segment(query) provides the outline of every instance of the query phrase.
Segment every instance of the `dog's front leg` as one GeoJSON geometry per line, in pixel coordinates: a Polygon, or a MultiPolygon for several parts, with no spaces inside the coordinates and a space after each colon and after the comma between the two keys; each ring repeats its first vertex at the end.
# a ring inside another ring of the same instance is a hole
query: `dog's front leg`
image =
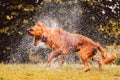
{"type": "Polygon", "coordinates": [[[57,50],[53,51],[53,53],[48,57],[47,64],[47,68],[50,68],[50,66],[52,59],[58,56],[59,54],[59,50],[57,50]]]}
{"type": "Polygon", "coordinates": [[[66,54],[65,56],[65,54],[61,54],[60,58],[59,67],[59,69],[60,67],[61,69],[64,62],[66,54]]]}

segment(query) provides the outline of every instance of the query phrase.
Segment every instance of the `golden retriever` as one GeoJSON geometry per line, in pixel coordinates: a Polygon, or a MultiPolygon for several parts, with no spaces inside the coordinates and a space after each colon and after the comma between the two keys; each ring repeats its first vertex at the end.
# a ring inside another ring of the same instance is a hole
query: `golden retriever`
{"type": "Polygon", "coordinates": [[[68,33],[70,32],[65,31],[62,29],[61,28],[53,29],[47,26],[41,22],[37,22],[33,27],[27,30],[28,34],[34,37],[35,41],[34,39],[34,45],[37,45],[40,41],[45,43],[48,47],[52,49],[53,53],[49,56],[47,61],[48,63],[48,67],[50,67],[50,64],[51,60],[59,55],[60,55],[60,60],[59,65],[61,68],[64,61],[66,55],[72,53],[76,51],[77,52],[78,52],[79,59],[80,57],[84,65],[84,70],[85,72],[89,70],[90,70],[89,61],[91,58],[97,61],[99,66],[99,69],[102,69],[103,64],[105,64],[111,62],[116,59],[117,56],[114,54],[109,57],[107,55],[104,50],[101,46],[100,44],[96,43],[92,40],[89,38],[79,34],[68,33]],[[97,53],[98,49],[101,54],[102,58],[103,59],[99,59],[93,56],[97,53]]]}

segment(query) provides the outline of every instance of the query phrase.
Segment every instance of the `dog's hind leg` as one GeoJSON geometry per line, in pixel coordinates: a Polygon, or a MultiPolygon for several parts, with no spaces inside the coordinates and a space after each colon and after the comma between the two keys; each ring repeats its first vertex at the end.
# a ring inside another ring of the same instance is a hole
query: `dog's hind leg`
{"type": "Polygon", "coordinates": [[[84,70],[83,71],[87,72],[88,70],[89,72],[90,68],[88,61],[89,61],[89,57],[87,55],[84,50],[82,51],[83,50],[79,51],[78,55],[79,57],[79,59],[80,57],[83,62],[84,66],[84,70]]]}

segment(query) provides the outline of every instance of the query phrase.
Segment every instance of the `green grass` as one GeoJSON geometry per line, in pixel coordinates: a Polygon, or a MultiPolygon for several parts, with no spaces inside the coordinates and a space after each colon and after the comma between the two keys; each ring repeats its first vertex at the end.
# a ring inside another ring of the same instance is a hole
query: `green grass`
{"type": "Polygon", "coordinates": [[[88,72],[82,72],[81,70],[83,67],[83,65],[75,64],[67,64],[63,66],[65,67],[61,70],[58,70],[54,68],[55,69],[49,69],[49,70],[45,68],[45,64],[0,64],[0,80],[120,80],[120,66],[112,65],[106,65],[104,66],[102,71],[100,71],[99,72],[98,67],[97,65],[93,65],[91,66],[91,70],[88,72]]]}

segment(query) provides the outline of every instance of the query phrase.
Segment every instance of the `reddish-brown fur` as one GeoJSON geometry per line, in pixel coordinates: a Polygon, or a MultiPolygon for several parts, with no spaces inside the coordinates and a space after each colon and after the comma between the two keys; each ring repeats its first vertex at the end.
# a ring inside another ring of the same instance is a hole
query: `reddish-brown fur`
{"type": "Polygon", "coordinates": [[[41,22],[37,22],[39,23],[35,23],[37,24],[31,28],[27,30],[29,35],[34,36],[35,41],[34,42],[35,46],[36,45],[41,41],[44,42],[47,46],[53,50],[53,52],[49,57],[47,63],[48,61],[48,67],[50,67],[50,63],[53,58],[59,55],[61,55],[60,60],[60,65],[59,65],[61,68],[64,61],[64,59],[66,55],[74,52],[77,51],[78,53],[79,58],[81,58],[81,60],[82,60],[85,67],[84,66],[84,71],[86,71],[90,70],[89,63],[88,63],[91,58],[92,58],[97,61],[98,61],[99,67],[101,69],[103,64],[105,64],[111,62],[116,59],[116,55],[113,55],[109,57],[107,56],[104,50],[100,45],[101,44],[96,43],[92,40],[91,39],[79,34],[73,34],[63,30],[64,29],[52,29],[49,27],[48,27],[42,23],[41,22]],[[93,56],[96,54],[98,50],[99,50],[102,56],[102,60],[95,57],[93,56]]]}

